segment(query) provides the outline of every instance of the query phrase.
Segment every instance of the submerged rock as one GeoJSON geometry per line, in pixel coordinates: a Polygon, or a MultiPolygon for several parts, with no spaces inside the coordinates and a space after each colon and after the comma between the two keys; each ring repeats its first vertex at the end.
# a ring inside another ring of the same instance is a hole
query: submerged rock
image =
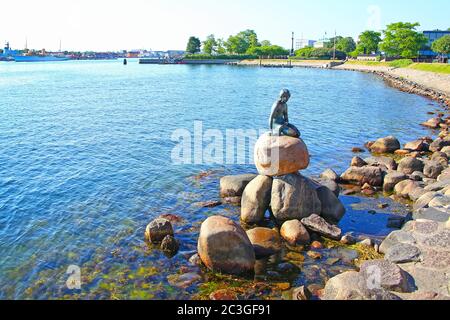
{"type": "Polygon", "coordinates": [[[220,195],[222,198],[241,197],[243,193],[245,188],[256,176],[255,174],[243,174],[245,175],[225,176],[220,179],[220,195]]]}
{"type": "Polygon", "coordinates": [[[322,208],[321,203],[317,194],[314,182],[298,173],[296,174],[291,174],[280,177],[274,179],[273,183],[271,199],[271,206],[274,217],[279,221],[284,221],[296,219],[301,219],[315,213],[320,213],[322,208]]]}
{"type": "Polygon", "coordinates": [[[280,236],[277,231],[267,228],[260,228],[258,227],[247,231],[247,234],[251,243],[252,243],[255,253],[256,257],[261,257],[270,256],[277,253],[281,250],[282,245],[280,236]]]}
{"type": "Polygon", "coordinates": [[[378,139],[377,141],[370,146],[370,150],[375,153],[392,153],[401,148],[399,140],[392,136],[388,136],[388,137],[378,139]]]}
{"type": "Polygon", "coordinates": [[[253,224],[261,222],[264,218],[266,212],[269,208],[271,199],[272,183],[273,182],[272,178],[264,176],[258,176],[249,183],[245,189],[243,194],[241,206],[241,220],[247,223],[253,224]]]}
{"type": "Polygon", "coordinates": [[[289,245],[294,246],[298,245],[309,244],[310,240],[310,236],[307,230],[299,220],[292,220],[284,222],[282,226],[280,232],[282,237],[289,245]]]}
{"type": "Polygon", "coordinates": [[[213,271],[239,275],[254,272],[255,260],[255,256],[254,249],[246,233],[241,227],[231,220],[227,218],[219,216],[213,216],[205,220],[202,224],[198,241],[198,253],[202,261],[206,267],[213,271]]]}
{"type": "Polygon", "coordinates": [[[161,250],[171,256],[175,255],[178,252],[179,248],[179,243],[173,236],[169,235],[167,235],[163,240],[161,244],[161,250]]]}
{"type": "Polygon", "coordinates": [[[336,240],[340,240],[342,232],[337,226],[332,225],[328,223],[321,217],[316,214],[314,214],[309,217],[301,220],[302,224],[312,231],[316,232],[328,238],[336,240]]]}
{"type": "Polygon", "coordinates": [[[145,235],[145,239],[150,242],[154,243],[158,243],[162,242],[165,237],[168,236],[173,236],[174,233],[173,230],[172,224],[168,220],[161,218],[157,218],[148,224],[146,228],[145,235]]]}

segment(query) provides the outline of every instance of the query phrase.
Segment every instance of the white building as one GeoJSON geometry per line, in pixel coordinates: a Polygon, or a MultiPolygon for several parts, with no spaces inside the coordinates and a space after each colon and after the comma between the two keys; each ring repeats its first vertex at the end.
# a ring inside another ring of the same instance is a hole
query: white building
{"type": "Polygon", "coordinates": [[[330,41],[328,41],[321,40],[314,43],[314,48],[325,48],[327,43],[330,41]]]}

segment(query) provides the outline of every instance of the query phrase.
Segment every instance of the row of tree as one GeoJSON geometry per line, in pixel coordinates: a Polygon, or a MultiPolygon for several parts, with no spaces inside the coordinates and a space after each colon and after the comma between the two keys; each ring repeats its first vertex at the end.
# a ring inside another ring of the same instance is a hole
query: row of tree
{"type": "Polygon", "coordinates": [[[204,53],[210,55],[222,55],[226,54],[239,55],[272,56],[277,56],[288,55],[289,51],[280,46],[273,45],[268,41],[266,40],[259,42],[257,34],[254,30],[246,30],[231,36],[226,40],[220,38],[216,39],[214,35],[210,35],[202,42],[198,37],[190,37],[186,49],[187,53],[192,54],[204,53]]]}
{"type": "MultiPolygon", "coordinates": [[[[357,42],[351,37],[336,36],[326,43],[324,48],[315,48],[309,47],[296,51],[296,56],[304,58],[328,58],[334,56],[339,59],[347,55],[355,57],[361,54],[366,54],[377,53],[381,51],[390,57],[417,58],[419,50],[432,50],[440,54],[450,54],[450,36],[445,36],[434,42],[432,48],[427,47],[428,41],[424,34],[417,31],[418,23],[399,22],[390,24],[381,32],[368,30],[361,33],[357,42]]],[[[209,55],[224,55],[228,54],[235,55],[244,55],[264,56],[268,57],[289,55],[289,51],[280,46],[274,45],[266,40],[260,42],[256,33],[254,30],[246,30],[231,36],[226,40],[220,38],[216,39],[214,35],[210,35],[202,42],[198,37],[192,37],[189,39],[186,51],[191,54],[203,53],[209,55]]]]}

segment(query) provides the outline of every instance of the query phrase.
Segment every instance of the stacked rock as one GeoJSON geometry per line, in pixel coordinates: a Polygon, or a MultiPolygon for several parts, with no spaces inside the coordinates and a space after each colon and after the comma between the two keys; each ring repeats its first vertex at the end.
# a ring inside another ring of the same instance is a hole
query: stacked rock
{"type": "Polygon", "coordinates": [[[241,221],[248,225],[258,225],[265,219],[266,213],[270,212],[280,230],[257,227],[245,232],[243,228],[235,222],[225,217],[215,216],[209,218],[202,224],[198,244],[198,255],[205,266],[214,271],[235,274],[241,274],[253,272],[258,257],[269,256],[281,251],[283,238],[288,246],[308,245],[311,239],[310,234],[316,233],[326,237],[339,240],[341,235],[341,230],[332,224],[338,223],[345,213],[345,209],[339,199],[338,175],[330,170],[320,183],[301,175],[299,171],[308,168],[310,161],[310,156],[306,145],[300,137],[300,133],[297,128],[288,122],[287,102],[290,96],[289,90],[283,90],[273,107],[270,119],[270,127],[271,131],[261,136],[255,145],[254,158],[259,175],[254,176],[250,175],[230,176],[221,178],[221,198],[230,203],[241,202],[241,221]]]}

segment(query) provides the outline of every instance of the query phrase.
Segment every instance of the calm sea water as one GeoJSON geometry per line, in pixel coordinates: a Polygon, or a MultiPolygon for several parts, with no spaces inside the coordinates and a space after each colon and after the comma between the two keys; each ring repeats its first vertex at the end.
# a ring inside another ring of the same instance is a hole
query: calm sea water
{"type": "MultiPolygon", "coordinates": [[[[258,129],[266,127],[271,106],[281,88],[290,88],[292,95],[289,105],[290,120],[299,127],[312,155],[312,163],[306,174],[316,174],[329,167],[342,172],[352,158],[350,149],[372,139],[392,134],[404,142],[428,133],[417,124],[427,119],[426,112],[437,108],[429,100],[394,90],[372,75],[341,71],[306,69],[268,69],[221,66],[173,66],[139,65],[134,60],[124,67],[120,61],[29,63],[0,63],[0,298],[68,298],[73,292],[65,288],[67,265],[81,265],[86,284],[80,292],[87,298],[173,298],[188,297],[197,291],[196,286],[184,289],[174,286],[168,275],[178,273],[190,252],[194,251],[199,224],[210,214],[221,214],[238,217],[238,208],[201,209],[195,206],[195,202],[217,199],[218,178],[229,173],[255,172],[252,165],[192,165],[174,166],[169,155],[175,144],[170,138],[173,131],[182,127],[192,131],[194,121],[202,119],[204,129],[258,129]],[[182,244],[181,253],[170,260],[156,250],[147,249],[143,241],[144,228],[152,218],[166,213],[176,214],[186,221],[177,225],[177,236],[182,244]],[[214,169],[210,176],[199,180],[192,177],[203,171],[214,169]],[[120,288],[110,278],[128,280],[120,288]]],[[[382,220],[378,227],[367,231],[382,232],[382,220]]]]}

